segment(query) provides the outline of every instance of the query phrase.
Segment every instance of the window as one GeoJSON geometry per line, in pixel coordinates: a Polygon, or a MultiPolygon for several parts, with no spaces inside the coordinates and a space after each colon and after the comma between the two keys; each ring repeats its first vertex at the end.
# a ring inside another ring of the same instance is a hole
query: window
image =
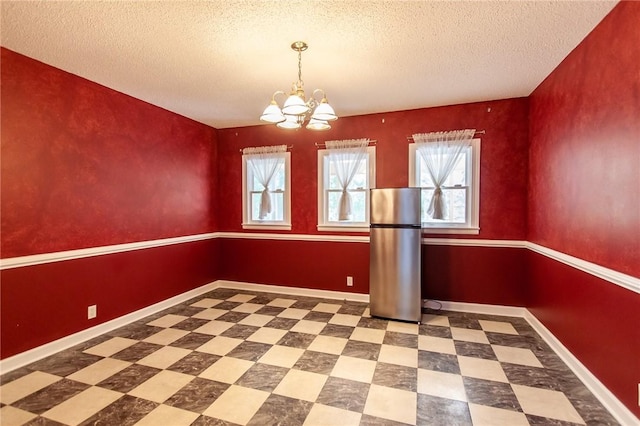
{"type": "Polygon", "coordinates": [[[364,157],[360,154],[344,150],[336,157],[329,154],[336,149],[318,150],[318,229],[328,231],[368,231],[369,223],[369,188],[375,188],[375,147],[365,147],[364,157]],[[346,188],[350,199],[350,214],[346,215],[343,209],[341,218],[341,204],[348,200],[341,200],[343,191],[339,174],[344,175],[345,171],[348,176],[353,176],[346,188]]]}
{"type": "Polygon", "coordinates": [[[473,139],[470,146],[463,149],[451,172],[441,187],[444,203],[444,214],[442,219],[435,219],[430,215],[428,210],[436,188],[425,161],[424,156],[434,156],[436,152],[430,152],[430,143],[419,144],[415,143],[409,145],[409,186],[422,188],[422,202],[421,218],[424,232],[439,233],[454,233],[479,234],[479,187],[480,139],[473,139]],[[417,150],[424,150],[421,155],[417,150]]]}
{"type": "Polygon", "coordinates": [[[244,229],[291,229],[290,200],[290,153],[286,151],[286,146],[276,147],[248,148],[243,150],[242,163],[243,180],[242,184],[243,192],[243,221],[242,225],[244,229]]]}

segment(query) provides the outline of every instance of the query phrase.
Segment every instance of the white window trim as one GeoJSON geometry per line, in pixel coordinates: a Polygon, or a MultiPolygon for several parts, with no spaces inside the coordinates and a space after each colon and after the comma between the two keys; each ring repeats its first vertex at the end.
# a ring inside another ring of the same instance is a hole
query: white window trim
{"type": "Polygon", "coordinates": [[[249,203],[248,199],[249,193],[247,190],[247,158],[244,154],[242,157],[242,228],[252,230],[268,229],[273,230],[291,230],[291,175],[290,171],[291,153],[287,151],[282,153],[285,160],[285,186],[283,198],[283,221],[251,221],[248,209],[249,203]]]}
{"type": "Polygon", "coordinates": [[[318,221],[317,230],[329,232],[369,232],[369,200],[370,196],[368,190],[376,187],[376,176],[375,172],[376,154],[375,146],[367,146],[369,175],[369,188],[365,189],[367,191],[366,198],[367,211],[365,213],[365,223],[357,225],[350,223],[341,224],[334,222],[325,222],[326,215],[324,211],[326,208],[324,201],[324,159],[330,151],[326,149],[318,150],[318,200],[317,204],[318,212],[318,221]]]}
{"type": "MultiPolygon", "coordinates": [[[[449,224],[445,226],[435,226],[423,223],[422,228],[423,233],[430,234],[460,234],[475,235],[479,234],[480,229],[479,225],[480,165],[481,140],[476,138],[471,141],[472,159],[471,157],[472,167],[472,184],[470,190],[472,201],[471,200],[470,224],[449,224]]],[[[409,145],[409,187],[417,187],[416,180],[416,154],[417,144],[413,143],[409,145]]]]}

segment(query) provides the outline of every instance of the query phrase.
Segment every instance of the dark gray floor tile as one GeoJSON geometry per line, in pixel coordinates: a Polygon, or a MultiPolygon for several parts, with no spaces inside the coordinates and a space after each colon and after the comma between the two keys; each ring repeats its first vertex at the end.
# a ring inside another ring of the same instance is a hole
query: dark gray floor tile
{"type": "Polygon", "coordinates": [[[249,422],[248,425],[261,426],[267,425],[290,426],[298,426],[302,424],[313,406],[312,402],[305,401],[272,394],[268,398],[249,422]]]}
{"type": "Polygon", "coordinates": [[[192,331],[196,329],[209,322],[208,320],[196,318],[189,318],[182,321],[172,326],[171,328],[187,331],[192,331]]]}
{"type": "Polygon", "coordinates": [[[341,325],[331,324],[327,324],[320,333],[320,335],[332,336],[333,337],[346,338],[348,339],[351,335],[353,333],[354,327],[352,327],[341,325]]]}
{"type": "Polygon", "coordinates": [[[108,389],[124,393],[127,393],[142,383],[159,373],[161,370],[143,365],[133,364],[123,370],[100,382],[97,386],[108,389]]]}
{"type": "Polygon", "coordinates": [[[234,384],[246,387],[271,392],[274,390],[290,369],[261,363],[256,363],[241,377],[234,384]]]}
{"type": "Polygon", "coordinates": [[[250,361],[256,361],[273,346],[272,345],[260,343],[256,342],[244,341],[237,346],[230,352],[226,355],[230,357],[238,358],[250,361]]]}
{"type": "Polygon", "coordinates": [[[349,340],[346,345],[342,352],[342,355],[365,359],[370,360],[377,361],[380,351],[382,345],[372,343],[349,340]]]}
{"type": "Polygon", "coordinates": [[[373,376],[372,383],[377,385],[414,392],[417,392],[417,368],[409,367],[386,363],[378,362],[373,376]]]}
{"type": "Polygon", "coordinates": [[[100,361],[103,357],[76,351],[72,349],[68,349],[60,352],[52,356],[43,359],[28,366],[29,369],[33,371],[41,371],[63,377],[65,377],[82,369],[96,362],[100,361]]]}
{"type": "Polygon", "coordinates": [[[237,323],[241,321],[251,314],[248,313],[240,312],[228,312],[215,319],[221,321],[232,323],[237,323]]]}
{"type": "Polygon", "coordinates": [[[67,379],[63,379],[54,383],[11,404],[13,406],[32,413],[41,414],[61,403],[78,394],[91,386],[86,384],[67,379]]]}
{"type": "Polygon", "coordinates": [[[194,412],[201,413],[205,410],[221,395],[229,388],[229,384],[222,383],[197,377],[186,385],[167,400],[164,404],[175,407],[194,412]]]}
{"type": "Polygon", "coordinates": [[[422,425],[444,425],[471,426],[472,422],[468,405],[466,402],[459,401],[422,394],[418,394],[417,407],[418,405],[417,420],[417,424],[422,425]]]}
{"type": "Polygon", "coordinates": [[[505,383],[467,377],[463,377],[463,381],[468,402],[476,404],[522,412],[520,405],[509,383],[505,383]]]}
{"type": "Polygon", "coordinates": [[[277,343],[278,345],[297,348],[306,349],[313,341],[318,336],[314,335],[305,333],[294,332],[290,331],[281,338],[277,343]]]}
{"type": "Polygon", "coordinates": [[[139,342],[127,348],[126,348],[111,356],[113,358],[125,361],[132,362],[136,362],[160,349],[164,347],[163,345],[154,344],[146,342],[139,342]]]}
{"type": "Polygon", "coordinates": [[[422,335],[435,337],[448,338],[452,338],[451,331],[449,327],[429,325],[427,324],[420,324],[419,327],[419,334],[422,335]]]}
{"type": "MultiPolygon", "coordinates": [[[[170,346],[178,347],[186,349],[194,350],[211,340],[214,336],[198,333],[192,332],[171,343],[170,346]]],[[[205,323],[210,322],[205,320],[205,323]]]]}
{"type": "Polygon", "coordinates": [[[220,356],[199,352],[192,352],[166,369],[195,376],[200,374],[210,366],[221,358],[220,356]]]}
{"type": "Polygon", "coordinates": [[[370,386],[370,384],[366,383],[358,382],[336,377],[329,377],[316,401],[318,403],[347,410],[362,413],[364,409],[370,386]]]}
{"type": "Polygon", "coordinates": [[[275,318],[265,325],[265,327],[280,329],[285,330],[289,330],[298,323],[298,320],[294,319],[282,318],[277,318],[279,317],[275,318]]]}
{"type": "Polygon", "coordinates": [[[119,399],[81,423],[80,426],[110,425],[127,426],[133,425],[149,413],[158,406],[158,404],[141,398],[137,398],[129,395],[124,395],[119,399]]]}
{"type": "Polygon", "coordinates": [[[472,357],[490,360],[498,360],[490,344],[485,344],[472,342],[460,341],[455,340],[454,343],[457,355],[472,357]]]}
{"type": "Polygon", "coordinates": [[[295,364],[293,368],[297,369],[326,375],[330,374],[340,356],[336,355],[306,350],[295,364]]]}
{"type": "Polygon", "coordinates": [[[357,327],[376,329],[386,330],[388,324],[388,320],[385,320],[377,318],[372,318],[362,317],[357,325],[357,327]]]}
{"type": "Polygon", "coordinates": [[[221,334],[222,336],[226,337],[242,339],[244,340],[256,332],[260,327],[238,324],[236,324],[221,334]]]}
{"type": "Polygon", "coordinates": [[[455,374],[460,374],[460,370],[457,356],[448,354],[418,350],[418,368],[455,374]]]}
{"type": "Polygon", "coordinates": [[[303,319],[310,321],[322,322],[327,323],[333,316],[333,314],[324,312],[310,311],[303,319]]]}
{"type": "Polygon", "coordinates": [[[417,349],[418,347],[418,335],[413,335],[411,334],[387,331],[384,337],[383,344],[398,346],[417,349]]]}

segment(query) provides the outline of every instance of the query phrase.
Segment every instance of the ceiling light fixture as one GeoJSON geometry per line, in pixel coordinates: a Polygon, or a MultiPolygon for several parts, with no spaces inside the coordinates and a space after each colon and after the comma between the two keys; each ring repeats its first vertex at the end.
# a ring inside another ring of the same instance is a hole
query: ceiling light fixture
{"type": "Polygon", "coordinates": [[[297,41],[290,46],[293,50],[298,52],[298,81],[292,84],[292,89],[282,108],[278,104],[275,98],[278,95],[287,95],[282,91],[277,91],[273,94],[272,99],[260,118],[260,120],[270,123],[275,123],[277,127],[287,129],[297,129],[301,128],[305,121],[309,118],[306,128],[312,130],[327,130],[331,128],[328,122],[338,119],[333,109],[329,104],[325,92],[321,89],[314,90],[309,100],[305,100],[304,84],[302,80],[301,63],[301,56],[303,51],[307,50],[308,46],[304,41],[297,41]],[[322,96],[320,100],[315,97],[319,92],[322,96]]]}

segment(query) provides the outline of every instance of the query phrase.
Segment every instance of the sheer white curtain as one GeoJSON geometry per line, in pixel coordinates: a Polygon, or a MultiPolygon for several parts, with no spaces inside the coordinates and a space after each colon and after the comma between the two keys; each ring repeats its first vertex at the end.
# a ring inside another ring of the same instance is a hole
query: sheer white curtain
{"type": "Polygon", "coordinates": [[[475,129],[465,129],[446,132],[437,132],[417,134],[413,134],[413,139],[417,146],[416,148],[427,169],[435,187],[427,212],[434,219],[446,219],[446,202],[445,195],[441,188],[458,161],[464,149],[470,145],[475,133],[475,129]]]}
{"type": "Polygon", "coordinates": [[[369,139],[361,139],[326,141],[325,145],[328,150],[329,166],[334,168],[338,181],[342,190],[339,200],[339,208],[338,221],[350,220],[352,216],[351,197],[348,191],[349,186],[361,166],[365,160],[369,143],[369,139]]]}
{"type": "Polygon", "coordinates": [[[246,158],[246,162],[252,170],[255,177],[264,188],[261,195],[259,215],[259,219],[264,219],[272,210],[271,194],[269,188],[270,183],[277,170],[284,165],[284,158],[281,154],[286,151],[287,145],[280,145],[278,146],[271,146],[244,148],[242,152],[246,158]]]}

